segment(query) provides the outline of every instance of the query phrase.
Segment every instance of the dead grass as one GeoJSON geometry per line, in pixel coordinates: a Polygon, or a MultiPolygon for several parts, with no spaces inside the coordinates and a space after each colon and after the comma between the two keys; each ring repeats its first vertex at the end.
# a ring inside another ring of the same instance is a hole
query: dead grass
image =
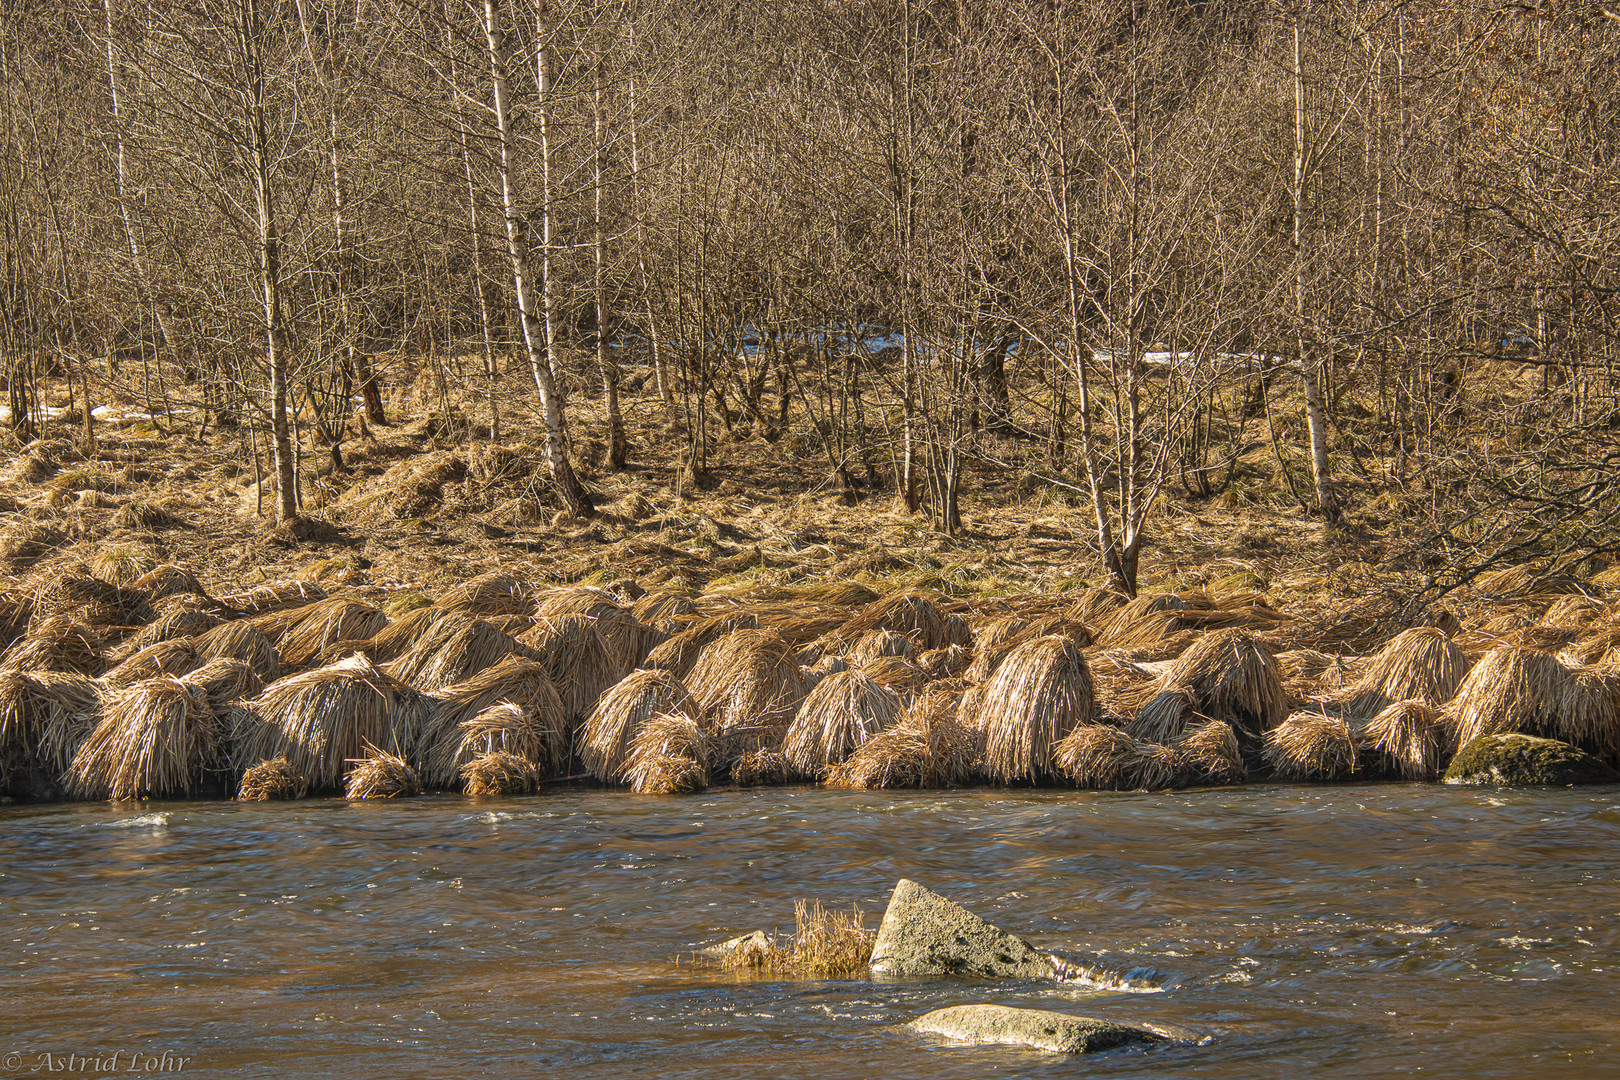
{"type": "Polygon", "coordinates": [[[401,757],[368,747],[368,757],[347,760],[353,767],[344,778],[344,797],[351,800],[377,799],[416,796],[422,794],[422,788],[415,772],[401,757]]]}
{"type": "Polygon", "coordinates": [[[1443,706],[1456,693],[1471,665],[1466,655],[1439,629],[1424,627],[1404,631],[1383,648],[1365,667],[1362,674],[1343,694],[1345,712],[1352,717],[1370,717],[1396,702],[1414,700],[1433,707],[1443,706]]]}
{"type": "Polygon", "coordinates": [[[1435,779],[1441,770],[1444,732],[1439,722],[1439,713],[1425,701],[1412,700],[1393,703],[1368,720],[1355,727],[1354,732],[1358,748],[1373,767],[1407,780],[1426,781],[1435,779]]]}
{"type": "Polygon", "coordinates": [[[624,776],[633,790],[639,793],[675,794],[702,791],[708,784],[708,739],[702,728],[688,715],[680,713],[661,713],[650,718],[637,733],[624,776]]]}
{"type": "Polygon", "coordinates": [[[258,801],[291,800],[303,798],[308,792],[308,783],[292,767],[286,758],[282,756],[253,765],[244,771],[236,795],[237,801],[258,801]]]}
{"type": "Polygon", "coordinates": [[[783,752],[789,764],[799,775],[819,779],[878,733],[893,726],[899,718],[902,706],[899,696],[856,668],[826,676],[805,698],[784,737],[783,752]]]}
{"type": "Polygon", "coordinates": [[[478,755],[460,767],[464,783],[464,794],[477,797],[493,797],[532,794],[539,789],[541,778],[539,771],[531,761],[519,755],[498,751],[478,755]]]}
{"type": "Polygon", "coordinates": [[[1001,783],[1035,781],[1051,773],[1053,748],[1078,725],[1091,723],[1095,710],[1091,681],[1085,660],[1071,640],[1059,637],[1044,637],[1025,643],[1006,657],[977,699],[976,726],[985,739],[985,769],[991,778],[1001,783]]]}
{"type": "Polygon", "coordinates": [[[1277,779],[1300,781],[1331,781],[1351,778],[1358,772],[1359,764],[1356,743],[1348,723],[1341,717],[1319,712],[1305,711],[1292,714],[1282,724],[1266,733],[1263,757],[1277,779]]]}
{"type": "Polygon", "coordinates": [[[681,713],[697,719],[698,709],[685,685],[669,673],[657,668],[632,672],[598,698],[582,729],[580,744],[581,759],[587,770],[598,779],[608,783],[623,782],[637,733],[653,716],[663,713],[681,713]]]}
{"type": "Polygon", "coordinates": [[[159,676],[108,695],[102,706],[102,718],[76,753],[65,778],[67,791],[75,798],[126,800],[149,797],[190,796],[202,788],[204,771],[224,768],[222,734],[201,688],[185,684],[171,676],[159,676]]]}
{"type": "Polygon", "coordinates": [[[877,932],[866,929],[858,908],[846,913],[829,910],[819,902],[798,901],[795,905],[796,932],[785,942],[771,936],[761,948],[748,945],[724,956],[721,963],[729,969],[812,978],[844,979],[861,977],[867,971],[877,932]]]}

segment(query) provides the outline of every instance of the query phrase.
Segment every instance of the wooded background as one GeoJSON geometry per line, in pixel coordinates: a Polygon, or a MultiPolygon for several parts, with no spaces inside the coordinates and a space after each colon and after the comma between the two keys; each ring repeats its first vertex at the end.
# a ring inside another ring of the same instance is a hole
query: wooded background
{"type": "Polygon", "coordinates": [[[843,485],[886,488],[949,532],[959,527],[964,467],[998,465],[1015,444],[1022,469],[1079,494],[1110,579],[1130,591],[1145,524],[1164,487],[1217,497],[1245,444],[1269,440],[1292,500],[1335,520],[1349,479],[1427,509],[1438,532],[1505,530],[1494,554],[1612,551],[1620,272],[1620,15],[1594,3],[913,0],[336,2],[257,0],[156,4],[7,1],[0,33],[0,345],[16,437],[34,437],[42,385],[71,382],[82,406],[117,397],[193,408],[211,424],[244,427],[274,453],[283,518],[299,514],[291,443],[298,424],[341,444],[358,394],[372,423],[384,421],[378,382],[425,356],[472,357],[474,375],[522,370],[541,402],[547,460],[560,502],[588,515],[591,498],[570,467],[566,371],[585,371],[602,403],[609,466],[629,452],[616,395],[622,373],[638,369],[685,424],[687,467],[701,475],[715,430],[746,423],[773,440],[798,430],[843,485]]]}

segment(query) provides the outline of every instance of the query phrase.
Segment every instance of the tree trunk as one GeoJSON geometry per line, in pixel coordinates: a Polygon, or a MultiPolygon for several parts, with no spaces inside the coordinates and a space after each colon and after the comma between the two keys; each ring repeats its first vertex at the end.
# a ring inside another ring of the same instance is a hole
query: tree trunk
{"type": "Polygon", "coordinates": [[[530,272],[524,223],[521,219],[512,178],[506,43],[494,0],[484,0],[484,22],[491,68],[492,100],[498,133],[502,205],[521,328],[546,428],[544,449],[547,467],[568,510],[579,516],[594,516],[594,504],[573,471],[565,449],[563,416],[545,351],[548,337],[536,321],[529,287],[530,272]]]}

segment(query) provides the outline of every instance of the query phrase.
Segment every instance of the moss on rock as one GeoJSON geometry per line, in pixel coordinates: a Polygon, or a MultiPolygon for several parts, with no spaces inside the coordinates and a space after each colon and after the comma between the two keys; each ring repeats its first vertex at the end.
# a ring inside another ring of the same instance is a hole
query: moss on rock
{"type": "Polygon", "coordinates": [[[1561,741],[1516,733],[1481,736],[1472,740],[1455,755],[1443,778],[1445,783],[1460,785],[1558,786],[1582,784],[1620,783],[1620,773],[1583,750],[1561,741]]]}

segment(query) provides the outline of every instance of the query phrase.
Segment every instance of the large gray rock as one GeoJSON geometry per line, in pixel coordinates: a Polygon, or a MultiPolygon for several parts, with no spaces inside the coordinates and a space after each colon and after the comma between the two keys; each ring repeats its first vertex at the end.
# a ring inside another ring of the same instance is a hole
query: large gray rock
{"type": "Polygon", "coordinates": [[[987,978],[1061,978],[1062,962],[909,879],[900,879],[895,888],[876,937],[871,958],[871,969],[875,974],[905,976],[954,975],[987,978]]]}
{"type": "Polygon", "coordinates": [[[958,1042],[1023,1046],[1056,1053],[1091,1053],[1133,1043],[1168,1042],[1166,1035],[1144,1027],[1118,1024],[1110,1021],[1049,1011],[983,1004],[947,1007],[929,1013],[910,1024],[914,1031],[939,1035],[958,1042]]]}
{"type": "Polygon", "coordinates": [[[1590,754],[1565,742],[1516,733],[1479,736],[1472,740],[1456,754],[1443,777],[1444,783],[1458,785],[1561,786],[1620,782],[1620,774],[1590,754]]]}

